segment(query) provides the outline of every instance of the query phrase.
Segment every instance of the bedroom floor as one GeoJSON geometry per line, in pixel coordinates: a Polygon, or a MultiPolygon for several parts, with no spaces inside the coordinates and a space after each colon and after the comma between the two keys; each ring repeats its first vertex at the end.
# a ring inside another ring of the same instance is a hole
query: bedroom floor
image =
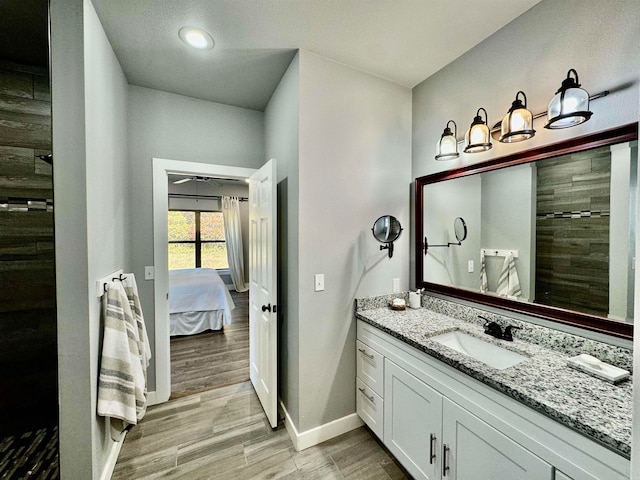
{"type": "Polygon", "coordinates": [[[171,359],[171,399],[178,398],[216,388],[239,383],[249,380],[249,343],[248,292],[239,293],[234,290],[229,290],[236,306],[232,313],[232,325],[225,325],[223,331],[211,331],[189,336],[172,337],[170,341],[171,359]]]}

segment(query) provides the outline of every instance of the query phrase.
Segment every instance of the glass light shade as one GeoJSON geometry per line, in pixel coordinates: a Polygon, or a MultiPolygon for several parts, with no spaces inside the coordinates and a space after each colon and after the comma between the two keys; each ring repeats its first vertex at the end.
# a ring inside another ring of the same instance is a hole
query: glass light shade
{"type": "Polygon", "coordinates": [[[440,161],[447,160],[452,160],[458,158],[459,154],[457,146],[457,127],[454,121],[450,120],[443,132],[437,148],[438,153],[435,157],[435,159],[440,161]],[[454,127],[453,133],[449,127],[449,123],[453,123],[454,127]]]}
{"type": "Polygon", "coordinates": [[[477,114],[469,129],[465,135],[466,148],[464,150],[465,153],[477,153],[486,151],[492,148],[492,145],[490,141],[490,132],[486,121],[487,115],[485,109],[483,108],[478,109],[477,114]],[[483,121],[480,115],[481,109],[485,114],[485,121],[483,121]]]}
{"type": "Polygon", "coordinates": [[[526,96],[523,92],[519,91],[510,109],[503,119],[501,125],[501,134],[499,141],[503,143],[512,143],[522,141],[531,138],[536,134],[533,128],[533,115],[526,107],[526,96]],[[524,104],[518,97],[521,93],[524,98],[524,104]]]}
{"type": "Polygon", "coordinates": [[[586,122],[590,118],[592,114],[589,110],[589,93],[580,87],[576,70],[571,69],[568,73],[560,88],[552,99],[549,104],[547,113],[548,121],[544,128],[553,129],[559,129],[571,127],[586,122]],[[572,72],[575,76],[575,79],[570,77],[572,72]]]}

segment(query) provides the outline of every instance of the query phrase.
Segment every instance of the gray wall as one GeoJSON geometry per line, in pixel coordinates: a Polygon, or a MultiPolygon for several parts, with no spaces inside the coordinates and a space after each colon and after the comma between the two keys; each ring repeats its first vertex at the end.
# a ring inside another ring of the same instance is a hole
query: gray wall
{"type": "MultiPolygon", "coordinates": [[[[413,89],[412,173],[416,177],[476,162],[637,121],[639,105],[638,90],[640,17],[637,0],[566,0],[560,1],[544,0],[471,50],[413,89]],[[482,154],[464,155],[457,161],[436,163],[434,159],[436,143],[448,119],[455,119],[459,128],[459,136],[468,128],[478,107],[483,107],[488,111],[490,124],[497,122],[505,115],[517,91],[522,89],[528,97],[530,110],[536,113],[544,110],[570,68],[577,69],[583,87],[593,94],[608,89],[612,94],[590,104],[594,114],[590,121],[573,128],[556,131],[544,130],[544,119],[534,122],[537,134],[532,140],[511,145],[495,143],[491,151],[482,154]]],[[[640,402],[635,400],[634,443],[632,451],[632,479],[640,468],[640,402]]],[[[640,382],[640,353],[635,353],[635,380],[640,382]]],[[[640,352],[640,336],[636,336],[636,351],[640,352]]],[[[640,304],[640,295],[636,288],[636,305],[640,304]]],[[[636,268],[636,285],[640,280],[636,268]]]]}
{"type": "Polygon", "coordinates": [[[355,412],[355,324],[353,314],[354,298],[386,293],[391,290],[393,278],[399,278],[402,290],[408,289],[409,263],[409,211],[411,111],[411,90],[304,51],[300,51],[300,81],[298,229],[299,241],[298,275],[299,305],[298,317],[299,353],[299,431],[304,431],[355,412]],[[396,216],[406,230],[397,242],[394,257],[389,259],[372,235],[371,228],[376,218],[387,213],[396,216]],[[314,276],[317,272],[325,274],[325,291],[314,293],[314,276]]]}
{"type": "Polygon", "coordinates": [[[120,268],[129,270],[130,262],[128,218],[127,146],[127,82],[89,0],[61,0],[52,3],[52,101],[54,116],[53,122],[55,210],[55,226],[58,327],[58,353],[60,412],[60,457],[62,478],[99,479],[112,443],[105,437],[104,421],[96,416],[97,384],[101,331],[100,313],[101,307],[95,291],[96,280],[120,268]]]}
{"type": "Polygon", "coordinates": [[[489,159],[638,120],[638,74],[640,59],[638,52],[638,6],[636,0],[566,0],[560,1],[544,0],[465,54],[413,89],[413,177],[419,176],[489,159]],[[435,147],[448,119],[456,120],[459,139],[468,128],[478,108],[483,107],[488,111],[490,125],[496,123],[505,115],[519,89],[527,94],[530,111],[543,112],[570,68],[576,68],[582,85],[592,94],[608,89],[612,91],[623,85],[628,86],[590,104],[594,114],[591,120],[574,128],[553,131],[544,129],[544,119],[535,121],[536,136],[531,140],[514,144],[501,144],[494,141],[493,149],[485,153],[469,155],[462,153],[460,159],[448,162],[434,161],[435,147]]]}
{"type": "Polygon", "coordinates": [[[458,246],[429,248],[428,253],[424,258],[424,279],[430,282],[476,290],[480,288],[480,276],[479,253],[481,246],[481,238],[483,226],[481,222],[481,198],[482,188],[480,176],[470,176],[462,178],[431,184],[424,188],[424,236],[427,236],[428,244],[441,245],[456,241],[454,229],[454,222],[457,217],[462,217],[467,225],[467,238],[458,246]],[[474,273],[469,273],[467,267],[469,260],[474,260],[474,273]]]}
{"type": "Polygon", "coordinates": [[[299,56],[297,53],[272,96],[265,111],[265,159],[275,158],[277,163],[278,237],[278,301],[279,307],[278,324],[279,328],[278,363],[279,395],[294,423],[298,424],[299,404],[298,400],[299,374],[298,310],[299,306],[298,279],[298,196],[299,189],[298,174],[299,139],[299,56]]]}
{"type": "MultiPolygon", "coordinates": [[[[128,210],[133,271],[140,278],[144,278],[144,265],[153,265],[152,184],[152,157],[240,167],[259,168],[264,162],[263,112],[219,104],[130,85],[128,98],[129,104],[129,181],[131,201],[128,210]]],[[[138,285],[144,314],[150,339],[155,336],[153,281],[139,281],[138,285]]],[[[148,382],[150,391],[155,390],[155,370],[150,366],[148,382]]]]}
{"type": "MultiPolygon", "coordinates": [[[[515,262],[522,293],[522,300],[533,299],[532,290],[535,283],[531,281],[535,271],[535,218],[536,178],[531,163],[481,174],[482,184],[481,248],[518,250],[519,256],[515,262]]],[[[488,283],[492,287],[497,284],[504,261],[504,257],[487,258],[488,283]]],[[[493,287],[489,291],[496,291],[493,287]]]]}

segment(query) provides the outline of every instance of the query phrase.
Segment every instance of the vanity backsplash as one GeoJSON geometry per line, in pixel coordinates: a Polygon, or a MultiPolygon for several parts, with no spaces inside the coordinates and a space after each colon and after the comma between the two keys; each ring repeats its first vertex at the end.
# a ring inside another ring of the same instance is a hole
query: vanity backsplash
{"type": "MultiPolygon", "coordinates": [[[[422,307],[435,312],[482,326],[485,322],[477,316],[483,317],[490,321],[495,321],[503,327],[513,325],[522,328],[513,333],[514,337],[572,356],[587,353],[605,362],[632,372],[633,362],[633,354],[632,350],[589,339],[576,335],[563,332],[506,316],[485,311],[478,308],[460,304],[428,295],[422,295],[422,307]]],[[[387,307],[390,299],[401,298],[408,302],[408,292],[356,299],[356,311],[368,310],[387,307]]]]}

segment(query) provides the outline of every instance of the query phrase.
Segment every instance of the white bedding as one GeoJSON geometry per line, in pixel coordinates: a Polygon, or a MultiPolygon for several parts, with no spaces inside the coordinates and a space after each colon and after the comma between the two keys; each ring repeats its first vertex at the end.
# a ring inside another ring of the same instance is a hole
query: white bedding
{"type": "Polygon", "coordinates": [[[204,268],[169,270],[169,295],[170,335],[189,335],[201,332],[208,329],[217,330],[221,328],[223,324],[231,324],[232,319],[231,312],[235,305],[227,288],[215,269],[204,268]]]}

